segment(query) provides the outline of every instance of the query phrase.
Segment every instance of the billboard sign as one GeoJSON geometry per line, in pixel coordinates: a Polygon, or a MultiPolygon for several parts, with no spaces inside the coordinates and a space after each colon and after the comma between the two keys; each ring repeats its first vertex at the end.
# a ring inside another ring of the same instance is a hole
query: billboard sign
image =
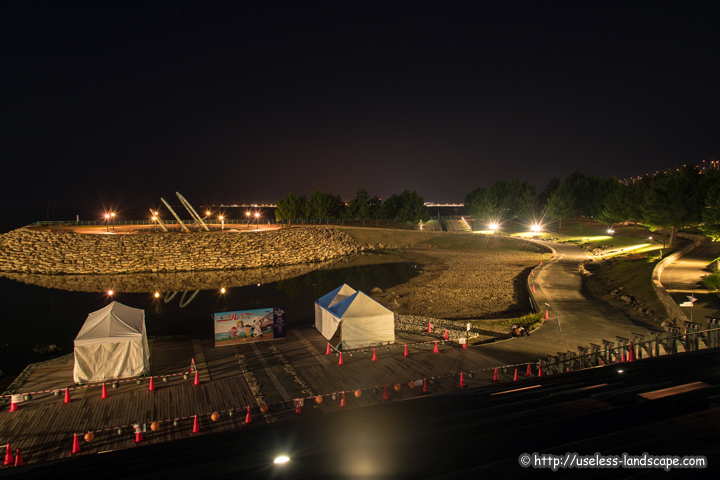
{"type": "Polygon", "coordinates": [[[287,333],[285,319],[285,308],[266,308],[264,309],[248,310],[214,313],[215,339],[215,346],[220,346],[270,340],[281,338],[286,338],[287,333]]]}

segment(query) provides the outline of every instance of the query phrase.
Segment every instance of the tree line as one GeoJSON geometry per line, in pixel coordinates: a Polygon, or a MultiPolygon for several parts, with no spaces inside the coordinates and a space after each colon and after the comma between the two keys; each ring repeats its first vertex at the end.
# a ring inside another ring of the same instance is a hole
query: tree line
{"type": "Polygon", "coordinates": [[[646,176],[638,179],[622,182],[615,178],[604,179],[596,176],[588,176],[576,171],[571,174],[563,181],[557,178],[551,179],[541,193],[536,193],[534,186],[517,180],[496,182],[489,189],[477,188],[465,196],[465,204],[469,214],[477,220],[487,223],[500,223],[513,219],[529,223],[541,223],[555,220],[562,228],[562,220],[585,216],[609,225],[627,222],[645,225],[653,229],[663,228],[671,230],[670,244],[675,242],[677,231],[685,227],[697,225],[709,236],[720,240],[720,171],[710,170],[703,172],[695,165],[688,165],[675,171],[646,176]]]}
{"type": "Polygon", "coordinates": [[[392,221],[414,225],[430,220],[430,214],[424,203],[424,199],[414,191],[406,190],[399,194],[393,194],[384,201],[376,196],[370,197],[366,189],[360,188],[353,200],[346,204],[339,196],[316,190],[309,199],[304,196],[298,196],[291,192],[283,199],[276,203],[275,215],[278,221],[298,221],[303,222],[311,220],[330,221],[346,221],[350,220],[361,221],[364,226],[366,221],[392,221]]]}

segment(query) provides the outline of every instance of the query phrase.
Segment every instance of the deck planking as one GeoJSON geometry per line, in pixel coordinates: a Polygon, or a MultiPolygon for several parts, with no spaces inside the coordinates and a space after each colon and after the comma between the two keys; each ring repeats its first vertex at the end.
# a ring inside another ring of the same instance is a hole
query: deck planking
{"type": "MultiPolygon", "coordinates": [[[[227,430],[255,428],[265,422],[292,418],[294,403],[283,398],[276,386],[276,381],[294,398],[307,397],[297,380],[303,381],[314,395],[324,395],[319,405],[314,398],[305,398],[302,415],[319,415],[340,409],[341,392],[345,391],[347,409],[382,402],[383,386],[387,384],[390,402],[421,396],[422,386],[409,387],[407,383],[427,378],[430,393],[439,393],[457,389],[459,371],[490,369],[489,361],[475,349],[462,350],[455,344],[439,344],[440,353],[433,353],[434,344],[413,345],[429,338],[419,335],[399,334],[395,346],[377,348],[378,362],[371,362],[372,350],[343,353],[344,365],[338,365],[337,355],[324,355],[327,342],[314,328],[292,332],[287,339],[258,343],[215,348],[210,339],[151,340],[151,370],[155,378],[155,391],[148,392],[148,380],[121,382],[116,390],[108,386],[109,399],[100,399],[101,387],[95,386],[71,392],[71,403],[63,404],[64,393],[57,396],[52,393],[35,394],[31,401],[20,403],[18,412],[0,411],[0,442],[22,450],[25,463],[36,463],[68,457],[72,448],[73,433],[79,434],[81,451],[78,456],[185,438],[191,435],[194,415],[199,415],[200,435],[227,430]],[[244,355],[249,371],[258,379],[261,396],[269,403],[269,414],[260,414],[256,398],[241,370],[236,353],[244,355]],[[193,357],[198,368],[201,384],[194,387],[192,374],[186,381],[182,376],[169,376],[165,383],[161,376],[187,371],[193,357]],[[143,442],[136,445],[132,424],[144,424],[143,442]],[[253,425],[243,426],[248,406],[252,407],[253,425]],[[96,432],[93,442],[85,442],[82,435],[91,430],[96,432]],[[150,431],[150,424],[155,421],[161,422],[158,432],[150,431]],[[213,423],[209,417],[212,412],[221,412],[220,419],[213,423]],[[403,357],[403,343],[409,343],[409,357],[403,357]],[[400,384],[400,391],[395,391],[394,384],[400,384]],[[267,376],[271,373],[275,378],[274,382],[267,376]]],[[[37,368],[19,392],[60,389],[73,386],[71,360],[64,365],[37,368]]],[[[469,386],[488,385],[493,371],[486,370],[464,380],[469,386]]],[[[499,372],[502,380],[511,380],[514,370],[499,372]]]]}

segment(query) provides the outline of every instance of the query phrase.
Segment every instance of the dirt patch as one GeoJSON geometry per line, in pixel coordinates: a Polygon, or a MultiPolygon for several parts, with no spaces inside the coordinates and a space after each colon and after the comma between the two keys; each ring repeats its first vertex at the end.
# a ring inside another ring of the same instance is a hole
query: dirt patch
{"type": "Polygon", "coordinates": [[[539,263],[539,253],[531,250],[489,249],[478,250],[470,249],[455,249],[451,250],[420,247],[405,249],[402,256],[423,265],[423,269],[419,275],[408,282],[373,296],[376,300],[402,315],[416,315],[461,320],[517,317],[531,312],[529,302],[523,286],[530,269],[539,263]]]}

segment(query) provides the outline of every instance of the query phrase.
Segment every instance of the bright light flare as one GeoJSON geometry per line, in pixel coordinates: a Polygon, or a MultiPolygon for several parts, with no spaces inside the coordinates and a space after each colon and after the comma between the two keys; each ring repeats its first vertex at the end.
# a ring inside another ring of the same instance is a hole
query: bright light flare
{"type": "Polygon", "coordinates": [[[495,223],[490,223],[489,225],[489,229],[493,231],[497,230],[499,228],[499,224],[495,223]]]}
{"type": "Polygon", "coordinates": [[[284,464],[288,462],[289,462],[290,458],[288,456],[283,455],[276,457],[274,460],[274,464],[284,464]]]}
{"type": "Polygon", "coordinates": [[[530,228],[532,232],[539,232],[542,230],[542,226],[537,224],[535,224],[530,227],[530,228]]]}
{"type": "Polygon", "coordinates": [[[222,287],[220,291],[221,291],[221,292],[223,295],[226,291],[225,287],[222,287]]]}
{"type": "Polygon", "coordinates": [[[160,294],[159,292],[155,292],[154,295],[155,298],[159,298],[160,294]]]}
{"type": "Polygon", "coordinates": [[[113,290],[110,290],[106,293],[110,296],[112,296],[114,294],[113,290]]]}

